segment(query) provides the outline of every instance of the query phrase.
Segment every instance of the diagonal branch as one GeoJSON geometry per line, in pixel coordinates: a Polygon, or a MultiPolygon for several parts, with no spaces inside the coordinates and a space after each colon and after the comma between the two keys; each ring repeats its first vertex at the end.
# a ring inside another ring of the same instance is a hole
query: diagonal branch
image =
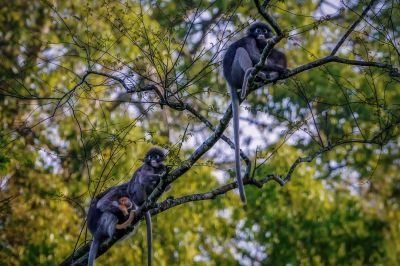
{"type": "MultiPolygon", "coordinates": [[[[210,121],[208,121],[205,117],[195,110],[188,104],[184,104],[185,109],[189,111],[191,113],[213,131],[215,131],[215,128],[210,121]]],[[[241,158],[245,161],[246,165],[246,170],[244,175],[244,179],[245,178],[249,177],[251,169],[251,162],[250,160],[245,153],[241,150],[240,149],[240,154],[241,158]]],[[[224,141],[234,150],[235,146],[233,142],[227,136],[223,135],[222,134],[221,139],[224,141]]]]}
{"type": "MultiPolygon", "coordinates": [[[[214,145],[221,137],[224,131],[227,127],[232,116],[231,107],[230,105],[225,112],[219,124],[215,129],[213,133],[209,136],[207,140],[202,143],[189,157],[186,161],[182,163],[179,167],[170,173],[165,177],[161,179],[161,181],[142,206],[138,210],[139,214],[133,221],[131,226],[125,230],[117,230],[113,238],[109,241],[101,244],[98,251],[98,256],[99,256],[108,250],[116,242],[128,234],[133,231],[135,225],[143,218],[143,214],[152,207],[165,190],[168,185],[188,171],[201,157],[205,153],[214,146],[214,145]]],[[[87,243],[64,260],[60,265],[85,265],[90,247],[90,243],[87,243]]]]}
{"type": "Polygon", "coordinates": [[[332,51],[330,55],[335,55],[338,50],[347,38],[354,30],[359,23],[361,22],[368,12],[372,7],[375,4],[376,0],[371,0],[371,1],[368,5],[364,10],[363,12],[359,17],[350,27],[342,37],[336,45],[332,51]]]}
{"type": "MultiPolygon", "coordinates": [[[[151,215],[156,215],[169,209],[186,203],[194,201],[211,200],[236,188],[237,186],[236,182],[230,183],[205,193],[199,193],[185,196],[175,199],[168,199],[154,206],[156,201],[162,193],[167,185],[177,178],[186,171],[188,166],[194,163],[198,157],[194,157],[192,153],[192,161],[183,164],[170,174],[162,179],[160,183],[150,196],[148,200],[139,208],[139,214],[134,220],[131,227],[125,230],[117,230],[113,238],[109,241],[101,244],[98,253],[99,256],[104,253],[116,243],[132,231],[139,221],[143,220],[143,214],[150,209],[151,215]]],[[[253,185],[259,188],[270,181],[274,181],[283,186],[289,182],[294,171],[301,163],[313,161],[317,157],[324,153],[332,150],[341,145],[356,143],[382,145],[385,139],[384,136],[393,128],[400,124],[400,118],[380,131],[368,140],[343,140],[329,145],[306,157],[300,157],[291,165],[284,179],[280,175],[271,174],[264,178],[259,180],[252,178],[247,178],[243,180],[245,185],[253,185]]],[[[86,243],[63,261],[60,265],[85,265],[87,260],[88,254],[90,247],[90,243],[86,243]]],[[[212,134],[208,140],[196,150],[197,156],[201,156],[201,153],[205,151],[209,146],[202,146],[206,143],[211,145],[215,139],[209,139],[216,134],[212,134]]],[[[217,134],[224,127],[220,123],[217,134]]],[[[224,117],[228,117],[232,114],[225,113],[224,117]]]]}

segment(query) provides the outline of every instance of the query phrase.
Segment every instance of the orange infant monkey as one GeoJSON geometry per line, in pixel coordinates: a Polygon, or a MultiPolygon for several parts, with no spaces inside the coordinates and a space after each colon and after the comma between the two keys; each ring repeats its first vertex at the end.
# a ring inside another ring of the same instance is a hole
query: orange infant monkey
{"type": "Polygon", "coordinates": [[[114,227],[117,229],[126,229],[132,222],[135,216],[136,212],[137,206],[133,204],[131,200],[127,197],[123,196],[125,197],[120,197],[118,200],[118,207],[126,217],[129,213],[129,217],[128,220],[121,224],[118,224],[114,227]],[[133,206],[133,211],[132,209],[130,213],[128,210],[132,208],[133,206]]]}
{"type": "Polygon", "coordinates": [[[119,208],[123,213],[125,216],[129,214],[128,209],[132,208],[132,203],[128,197],[122,197],[118,199],[119,207],[119,208]]]}

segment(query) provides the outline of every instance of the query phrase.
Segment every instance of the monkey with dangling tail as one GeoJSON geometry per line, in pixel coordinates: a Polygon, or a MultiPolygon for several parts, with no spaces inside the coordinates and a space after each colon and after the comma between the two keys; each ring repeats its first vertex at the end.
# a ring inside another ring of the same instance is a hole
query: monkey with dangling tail
{"type": "MultiPolygon", "coordinates": [[[[256,22],[250,26],[246,36],[231,44],[228,48],[223,60],[223,70],[224,76],[228,83],[232,102],[232,106],[234,133],[235,155],[235,166],[237,182],[241,200],[246,205],[246,197],[241,176],[240,163],[239,130],[239,107],[240,101],[238,91],[241,90],[241,98],[243,99],[246,95],[249,77],[255,66],[260,60],[262,52],[267,44],[269,39],[273,36],[271,28],[264,23],[256,22]]],[[[273,47],[267,59],[267,63],[258,74],[257,77],[263,80],[273,79],[280,74],[286,72],[287,62],[285,54],[284,54],[273,47]]]]}
{"type": "MultiPolygon", "coordinates": [[[[144,203],[159,183],[162,177],[167,173],[168,169],[164,164],[165,156],[164,152],[158,148],[151,148],[147,153],[144,159],[144,163],[133,175],[128,187],[128,193],[129,197],[135,205],[140,206],[144,203]]],[[[145,215],[147,230],[148,256],[148,266],[152,266],[152,232],[151,215],[148,210],[145,215]]],[[[165,189],[168,190],[169,186],[165,189]]]]}
{"type": "MultiPolygon", "coordinates": [[[[109,189],[97,196],[92,202],[89,209],[87,221],[88,221],[88,227],[93,236],[93,240],[89,254],[88,265],[92,266],[94,262],[100,242],[112,237],[116,229],[126,229],[132,222],[137,214],[138,206],[142,205],[158,184],[163,176],[167,173],[168,169],[164,164],[165,156],[162,150],[157,148],[152,148],[147,153],[144,159],[144,163],[133,175],[129,182],[109,189]],[[131,210],[127,221],[125,216],[130,206],[131,210]],[[118,224],[121,220],[124,223],[118,224]]],[[[147,226],[148,261],[148,265],[152,266],[152,234],[151,215],[148,210],[145,214],[145,218],[147,226]]],[[[166,189],[169,189],[169,185],[166,189]]]]}
{"type": "Polygon", "coordinates": [[[110,238],[114,235],[115,229],[122,229],[127,227],[119,226],[118,222],[125,222],[127,212],[130,208],[135,210],[138,208],[128,198],[127,190],[128,184],[126,183],[121,185],[113,187],[100,194],[95,198],[92,201],[88,211],[87,220],[88,228],[91,233],[93,238],[89,253],[88,262],[88,266],[93,266],[94,262],[100,243],[110,238]]]}

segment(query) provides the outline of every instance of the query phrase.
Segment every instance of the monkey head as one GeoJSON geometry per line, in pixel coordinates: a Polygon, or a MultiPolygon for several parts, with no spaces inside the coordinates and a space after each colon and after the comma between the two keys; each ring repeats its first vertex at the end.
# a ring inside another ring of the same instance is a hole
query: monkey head
{"type": "Polygon", "coordinates": [[[128,209],[132,207],[132,203],[128,197],[120,197],[118,200],[119,204],[127,207],[128,209]]]}
{"type": "Polygon", "coordinates": [[[272,38],[273,34],[271,28],[267,25],[263,23],[259,22],[256,22],[251,25],[248,31],[248,36],[253,38],[257,40],[257,44],[258,43],[265,46],[267,42],[268,39],[272,38]]]}
{"type": "Polygon", "coordinates": [[[161,149],[157,148],[151,148],[147,153],[144,160],[146,164],[147,164],[153,167],[154,168],[158,168],[161,166],[163,166],[163,162],[165,159],[165,155],[163,151],[161,149]]]}

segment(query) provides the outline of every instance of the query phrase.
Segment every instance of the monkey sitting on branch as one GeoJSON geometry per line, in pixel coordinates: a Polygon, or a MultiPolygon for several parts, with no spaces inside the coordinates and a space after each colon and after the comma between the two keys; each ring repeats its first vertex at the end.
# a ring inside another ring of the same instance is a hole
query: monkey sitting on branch
{"type": "Polygon", "coordinates": [[[128,213],[128,209],[132,208],[131,214],[133,215],[137,207],[127,196],[127,184],[123,184],[111,188],[102,193],[92,200],[88,213],[87,218],[88,229],[93,234],[93,238],[89,253],[88,262],[89,266],[93,266],[100,242],[108,240],[114,235],[115,229],[123,229],[127,226],[116,224],[119,222],[124,222],[128,213]]]}
{"type": "MultiPolygon", "coordinates": [[[[260,61],[261,55],[269,40],[273,35],[271,28],[263,23],[257,22],[250,26],[246,36],[231,44],[228,48],[223,60],[223,72],[228,84],[232,101],[232,106],[234,133],[235,155],[235,163],[237,183],[239,189],[240,197],[243,203],[246,204],[246,197],[241,176],[240,163],[239,130],[239,104],[240,102],[238,93],[241,89],[241,99],[245,97],[248,84],[248,79],[256,64],[260,61]]],[[[281,74],[286,72],[287,62],[285,54],[273,48],[267,58],[267,63],[257,75],[258,78],[264,81],[273,79],[281,74]]]]}
{"type": "MultiPolygon", "coordinates": [[[[137,214],[138,206],[142,205],[160,182],[162,177],[167,173],[168,167],[164,165],[165,156],[163,150],[156,148],[152,148],[147,153],[144,159],[144,163],[133,175],[129,182],[112,188],[102,193],[92,201],[88,214],[88,227],[93,236],[93,239],[89,254],[88,265],[92,266],[94,262],[100,242],[112,237],[116,229],[124,229],[130,226],[137,214]],[[131,209],[128,220],[125,218],[129,209],[131,209]],[[116,224],[120,221],[126,221],[121,224],[116,224]]],[[[147,210],[145,217],[147,228],[148,258],[148,265],[152,266],[152,235],[151,214],[147,210]]],[[[171,188],[168,185],[167,189],[171,188]]]]}
{"type": "MultiPolygon", "coordinates": [[[[157,148],[152,148],[146,153],[144,160],[144,164],[134,173],[132,178],[128,186],[128,193],[129,197],[135,205],[140,206],[144,203],[160,182],[162,177],[167,174],[169,168],[164,164],[165,158],[165,154],[161,149],[157,148]]],[[[152,266],[152,224],[150,211],[145,212],[145,217],[147,228],[148,259],[148,266],[152,266]]],[[[170,188],[169,184],[166,189],[167,190],[171,189],[170,188]]]]}

